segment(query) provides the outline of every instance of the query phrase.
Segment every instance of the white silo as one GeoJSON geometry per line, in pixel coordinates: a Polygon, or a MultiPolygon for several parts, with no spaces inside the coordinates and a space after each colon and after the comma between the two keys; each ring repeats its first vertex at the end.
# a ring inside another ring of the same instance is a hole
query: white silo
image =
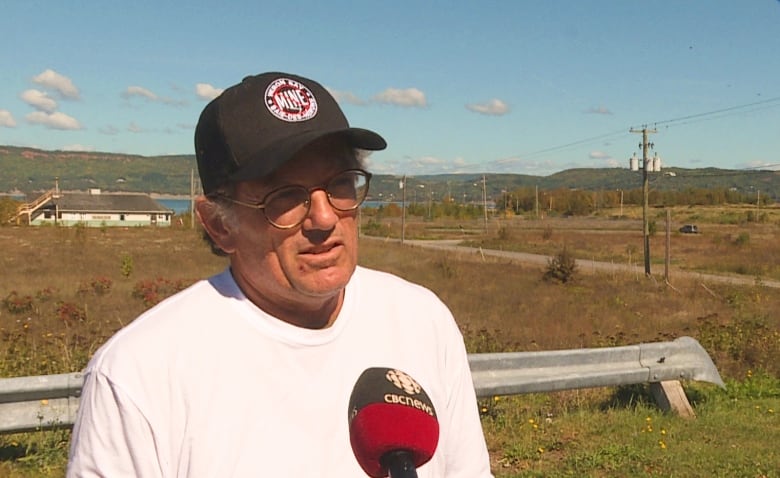
{"type": "Polygon", "coordinates": [[[657,172],[661,172],[662,167],[661,163],[661,159],[658,155],[656,152],[652,160],[652,171],[657,172]]]}
{"type": "Polygon", "coordinates": [[[639,169],[639,161],[636,155],[636,153],[634,153],[630,159],[630,170],[633,171],[638,171],[639,169]]]}

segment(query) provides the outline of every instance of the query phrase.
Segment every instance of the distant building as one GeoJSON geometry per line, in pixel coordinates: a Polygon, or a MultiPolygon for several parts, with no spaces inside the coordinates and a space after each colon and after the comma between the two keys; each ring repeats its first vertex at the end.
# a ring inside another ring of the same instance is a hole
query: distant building
{"type": "Polygon", "coordinates": [[[86,193],[64,192],[53,190],[33,200],[21,207],[17,216],[18,221],[23,220],[33,226],[52,224],[63,226],[81,225],[91,227],[170,226],[174,211],[161,205],[145,193],[103,193],[97,188],[86,193]]]}

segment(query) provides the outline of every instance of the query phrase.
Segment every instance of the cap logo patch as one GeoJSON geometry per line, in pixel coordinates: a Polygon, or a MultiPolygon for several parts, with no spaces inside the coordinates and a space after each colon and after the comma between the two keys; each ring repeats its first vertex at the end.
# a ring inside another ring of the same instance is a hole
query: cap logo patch
{"type": "Polygon", "coordinates": [[[298,122],[307,120],[313,118],[317,112],[318,106],[313,94],[308,88],[299,82],[286,78],[279,78],[271,83],[267,88],[265,94],[265,102],[268,109],[274,116],[281,120],[289,122],[298,122]]]}

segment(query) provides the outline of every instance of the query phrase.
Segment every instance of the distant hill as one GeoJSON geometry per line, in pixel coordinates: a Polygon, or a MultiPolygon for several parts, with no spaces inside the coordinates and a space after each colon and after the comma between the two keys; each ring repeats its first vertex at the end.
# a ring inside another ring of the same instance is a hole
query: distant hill
{"type": "MultiPolygon", "coordinates": [[[[90,152],[49,151],[9,146],[0,146],[0,193],[29,193],[53,189],[56,177],[62,190],[86,190],[90,188],[99,188],[106,191],[142,192],[175,195],[189,195],[191,188],[191,175],[197,180],[197,168],[194,155],[148,156],[90,152]]],[[[488,198],[499,197],[502,191],[512,191],[520,188],[605,190],[628,190],[642,188],[642,172],[631,171],[626,168],[578,168],[563,171],[547,176],[538,176],[519,174],[485,174],[485,187],[488,198]]],[[[780,171],[729,170],[713,168],[689,169],[670,167],[659,173],[649,173],[651,188],[658,190],[714,189],[734,189],[747,194],[759,191],[762,197],[772,197],[776,203],[780,195],[780,171]]],[[[411,176],[407,178],[407,198],[420,200],[432,198],[437,201],[446,196],[471,201],[482,198],[482,173],[411,176]]],[[[371,194],[373,199],[401,199],[400,175],[376,175],[372,181],[371,194]]]]}

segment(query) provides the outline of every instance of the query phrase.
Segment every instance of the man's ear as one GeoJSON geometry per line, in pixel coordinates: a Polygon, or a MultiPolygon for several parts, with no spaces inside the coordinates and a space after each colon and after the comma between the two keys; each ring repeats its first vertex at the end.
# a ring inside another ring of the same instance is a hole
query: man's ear
{"type": "Polygon", "coordinates": [[[195,200],[195,211],[199,221],[207,233],[221,250],[228,254],[232,253],[235,249],[235,239],[237,231],[236,225],[232,224],[224,218],[223,214],[218,210],[219,206],[201,194],[195,200]]]}

